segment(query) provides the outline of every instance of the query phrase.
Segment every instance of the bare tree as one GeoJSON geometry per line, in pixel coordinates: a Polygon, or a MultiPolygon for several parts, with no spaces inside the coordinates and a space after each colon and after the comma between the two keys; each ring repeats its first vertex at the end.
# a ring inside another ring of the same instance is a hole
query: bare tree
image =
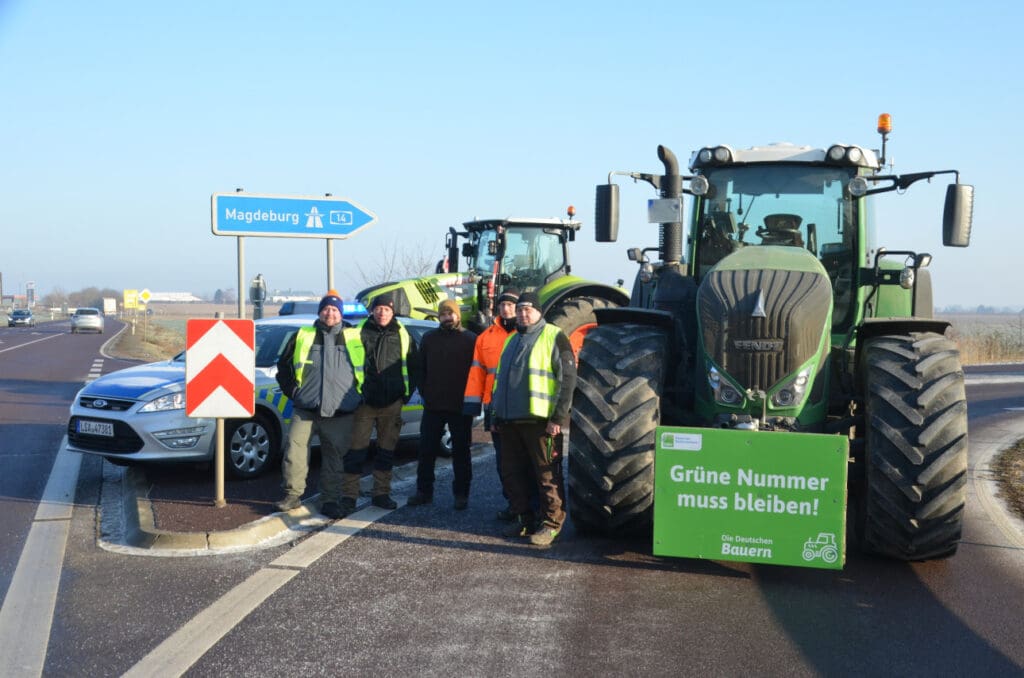
{"type": "Polygon", "coordinates": [[[412,278],[419,278],[434,273],[438,259],[438,253],[425,248],[420,244],[414,243],[401,244],[395,240],[384,245],[377,258],[373,260],[372,265],[357,262],[352,272],[348,276],[355,289],[361,289],[372,285],[412,278]]]}

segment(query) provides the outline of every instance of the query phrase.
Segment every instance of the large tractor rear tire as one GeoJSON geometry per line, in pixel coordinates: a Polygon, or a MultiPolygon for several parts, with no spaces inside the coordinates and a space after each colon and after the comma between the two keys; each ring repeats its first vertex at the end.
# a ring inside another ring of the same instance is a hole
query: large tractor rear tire
{"type": "Polygon", "coordinates": [[[964,510],[968,460],[967,413],[963,373],[956,344],[941,335],[925,332],[872,338],[865,344],[863,358],[866,410],[866,459],[857,526],[862,546],[868,552],[906,561],[953,556],[960,540],[964,510]]]}
{"type": "Polygon", "coordinates": [[[563,330],[570,340],[574,353],[578,355],[584,339],[588,332],[596,326],[596,320],[595,309],[618,306],[611,301],[603,298],[588,296],[566,298],[548,310],[545,319],[563,330]]]}
{"type": "Polygon", "coordinates": [[[600,325],[591,331],[580,355],[569,442],[569,513],[577,529],[582,533],[612,536],[640,536],[650,534],[653,520],[655,430],[660,421],[662,386],[666,369],[665,360],[669,348],[666,330],[635,324],[600,325]]]}

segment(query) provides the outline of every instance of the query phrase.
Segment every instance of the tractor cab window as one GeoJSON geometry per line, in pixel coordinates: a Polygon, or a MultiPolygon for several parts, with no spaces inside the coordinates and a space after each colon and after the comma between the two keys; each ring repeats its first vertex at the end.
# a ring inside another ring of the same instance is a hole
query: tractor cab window
{"type": "Polygon", "coordinates": [[[553,276],[564,271],[564,249],[561,236],[557,233],[548,233],[539,228],[520,228],[510,227],[505,233],[505,249],[501,264],[503,276],[508,276],[508,284],[523,290],[541,287],[553,276]]]}
{"type": "Polygon", "coordinates": [[[696,273],[701,278],[726,256],[741,248],[751,246],[786,246],[806,249],[819,259],[829,273],[834,291],[834,321],[842,321],[850,307],[856,254],[857,211],[855,202],[844,195],[844,188],[853,174],[853,169],[812,166],[804,164],[784,165],[752,165],[733,167],[709,168],[706,175],[710,185],[708,195],[698,203],[695,251],[696,273]]]}
{"type": "Polygon", "coordinates": [[[496,255],[490,252],[497,251],[497,232],[492,229],[479,231],[473,241],[475,248],[475,258],[469,260],[469,267],[473,269],[478,273],[485,275],[489,275],[493,271],[496,255]]]}

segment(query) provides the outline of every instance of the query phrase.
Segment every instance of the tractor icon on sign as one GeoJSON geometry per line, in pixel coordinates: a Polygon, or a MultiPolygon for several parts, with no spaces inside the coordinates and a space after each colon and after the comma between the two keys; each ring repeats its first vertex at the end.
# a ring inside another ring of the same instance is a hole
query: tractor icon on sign
{"type": "Polygon", "coordinates": [[[817,538],[811,538],[804,544],[802,554],[803,559],[808,562],[819,558],[826,563],[834,563],[838,560],[839,554],[834,533],[823,533],[818,534],[817,538]]]}

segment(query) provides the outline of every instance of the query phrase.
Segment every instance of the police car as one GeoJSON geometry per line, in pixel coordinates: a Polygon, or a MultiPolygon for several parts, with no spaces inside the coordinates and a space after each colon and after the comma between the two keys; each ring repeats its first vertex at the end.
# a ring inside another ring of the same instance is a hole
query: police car
{"type": "MultiPolygon", "coordinates": [[[[185,356],[184,352],[169,360],[141,365],[107,374],[86,385],[74,398],[67,428],[68,450],[97,455],[121,465],[137,462],[205,462],[213,459],[215,450],[215,419],[190,418],[185,415],[185,356]]],[[[291,418],[292,404],[281,392],[275,380],[278,359],[289,339],[300,327],[312,324],[316,315],[285,315],[255,322],[256,412],[251,419],[225,419],[225,464],[227,472],[238,479],[256,477],[279,462],[291,418]]],[[[402,439],[418,438],[423,403],[417,391],[403,409],[402,439]]],[[[417,344],[427,331],[437,327],[437,322],[399,318],[417,344]]],[[[358,323],[367,314],[361,304],[345,304],[344,322],[347,326],[358,323]]]]}

